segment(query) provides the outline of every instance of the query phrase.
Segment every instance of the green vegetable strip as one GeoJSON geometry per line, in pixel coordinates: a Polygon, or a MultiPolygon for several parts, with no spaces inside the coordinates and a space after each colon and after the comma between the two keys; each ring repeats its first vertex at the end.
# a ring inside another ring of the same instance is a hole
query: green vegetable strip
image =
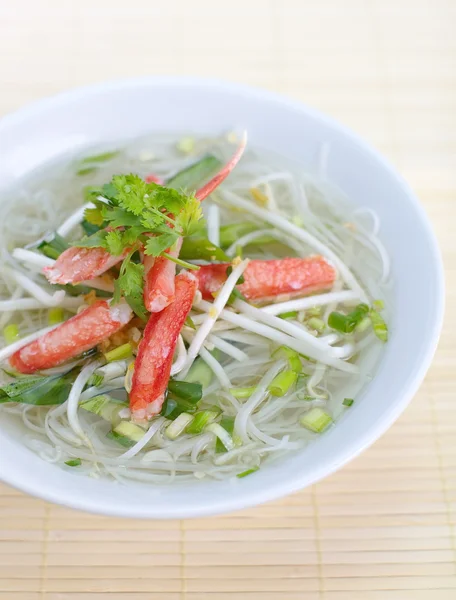
{"type": "Polygon", "coordinates": [[[65,240],[61,236],[54,232],[53,236],[48,239],[43,240],[42,242],[38,244],[37,249],[43,254],[48,257],[52,259],[57,259],[61,253],[65,251],[69,246],[65,240]]]}
{"type": "Polygon", "coordinates": [[[297,318],[298,314],[298,311],[289,311],[278,315],[279,318],[284,319],[293,319],[297,318]]]}
{"type": "Polygon", "coordinates": [[[67,461],[65,461],[65,465],[69,466],[70,467],[76,467],[81,465],[82,463],[81,459],[77,458],[76,459],[72,459],[67,461]]]}
{"type": "Polygon", "coordinates": [[[388,339],[388,331],[387,326],[382,316],[375,310],[371,310],[369,314],[370,314],[370,318],[372,323],[374,333],[377,337],[379,339],[385,343],[388,339]]]}
{"type": "Polygon", "coordinates": [[[220,413],[220,409],[217,408],[216,410],[206,410],[196,413],[192,422],[188,425],[186,429],[186,433],[191,434],[197,434],[201,433],[206,425],[214,421],[218,417],[220,413]]]}
{"type": "Polygon", "coordinates": [[[322,432],[333,422],[331,416],[327,412],[322,409],[318,407],[314,407],[300,418],[301,425],[313,432],[318,433],[322,432]]]}
{"type": "Polygon", "coordinates": [[[118,413],[123,409],[128,408],[128,404],[115,399],[106,394],[102,394],[81,402],[79,406],[83,409],[99,416],[105,420],[111,423],[114,428],[121,420],[118,413]]]}
{"type": "Polygon", "coordinates": [[[207,155],[197,162],[182,170],[166,181],[166,185],[177,190],[185,190],[189,192],[193,192],[200,187],[208,179],[213,175],[221,168],[222,164],[217,158],[211,155],[207,155]]]}
{"type": "Polygon", "coordinates": [[[132,356],[132,347],[130,343],[126,343],[104,354],[104,356],[107,362],[112,362],[114,361],[126,359],[132,356]]]}
{"type": "Polygon", "coordinates": [[[243,399],[248,398],[255,392],[256,388],[256,386],[252,386],[248,387],[244,387],[232,388],[229,390],[232,396],[233,396],[238,399],[243,399]]]}
{"type": "Polygon", "coordinates": [[[353,399],[349,398],[345,398],[343,401],[343,405],[349,407],[353,405],[354,401],[353,399]]]}
{"type": "Polygon", "coordinates": [[[168,396],[164,403],[162,408],[160,414],[170,420],[176,419],[180,414],[185,413],[193,414],[197,411],[198,405],[198,400],[186,400],[170,396],[168,396]]]}
{"type": "Polygon", "coordinates": [[[364,332],[371,326],[372,322],[370,317],[365,317],[355,326],[355,331],[359,333],[363,333],[364,332]]]}
{"type": "Polygon", "coordinates": [[[202,385],[199,383],[191,383],[187,381],[179,381],[170,379],[168,383],[168,392],[177,397],[184,400],[198,402],[202,397],[202,385]]]}
{"type": "Polygon", "coordinates": [[[384,309],[384,304],[383,300],[378,299],[380,300],[375,300],[373,303],[373,309],[378,312],[384,309]]]}
{"type": "Polygon", "coordinates": [[[19,335],[19,330],[17,325],[15,324],[9,324],[3,329],[3,333],[6,344],[10,344],[18,340],[20,336],[19,335]]]}
{"type": "Polygon", "coordinates": [[[272,356],[278,359],[282,358],[287,360],[292,371],[298,374],[302,372],[302,365],[300,357],[298,353],[292,349],[286,346],[281,346],[276,350],[275,350],[272,356]]]}
{"type": "Polygon", "coordinates": [[[259,470],[259,467],[257,466],[242,472],[237,475],[238,478],[243,478],[259,470]]]}
{"type": "Polygon", "coordinates": [[[369,312],[369,307],[365,304],[359,304],[353,311],[346,315],[339,312],[331,312],[328,318],[328,325],[333,329],[343,333],[352,333],[357,325],[369,312]]]}
{"type": "Polygon", "coordinates": [[[272,395],[279,397],[284,396],[297,381],[298,375],[295,371],[289,370],[285,370],[278,374],[269,385],[268,389],[272,395]]]}
{"type": "Polygon", "coordinates": [[[48,314],[48,321],[49,325],[55,325],[65,320],[64,311],[62,308],[58,307],[54,308],[49,309],[48,314]]]}
{"type": "MultiPolygon", "coordinates": [[[[231,435],[233,435],[234,427],[234,417],[225,416],[221,420],[220,425],[231,435]]],[[[216,453],[224,453],[228,451],[223,444],[217,436],[216,445],[216,453]]]]}
{"type": "Polygon", "coordinates": [[[105,162],[110,160],[114,158],[119,155],[119,151],[115,150],[117,151],[112,151],[86,157],[81,160],[81,164],[85,164],[105,162]]]}
{"type": "Polygon", "coordinates": [[[48,377],[42,376],[24,376],[11,383],[5,385],[0,388],[0,403],[15,402],[40,406],[61,404],[66,401],[76,375],[78,371],[74,370],[66,374],[48,377]]]}
{"type": "Polygon", "coordinates": [[[79,169],[76,171],[76,175],[81,176],[83,176],[91,174],[97,171],[97,168],[92,166],[93,167],[86,167],[79,169]]]}
{"type": "Polygon", "coordinates": [[[210,242],[206,237],[194,236],[190,236],[184,238],[179,256],[184,260],[205,260],[209,262],[214,261],[229,261],[231,260],[222,249],[210,242]]]}
{"type": "Polygon", "coordinates": [[[307,322],[307,324],[310,328],[315,330],[320,333],[324,331],[325,327],[325,324],[323,320],[319,318],[315,317],[311,317],[307,322]]]}

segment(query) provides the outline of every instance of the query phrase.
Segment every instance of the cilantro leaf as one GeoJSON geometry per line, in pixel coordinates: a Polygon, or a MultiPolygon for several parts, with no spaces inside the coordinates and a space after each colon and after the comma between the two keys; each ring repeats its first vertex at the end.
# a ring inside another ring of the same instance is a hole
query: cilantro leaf
{"type": "Polygon", "coordinates": [[[200,202],[194,197],[189,197],[186,203],[176,218],[176,224],[182,231],[184,236],[193,235],[199,228],[201,219],[203,215],[200,202]]]}
{"type": "Polygon", "coordinates": [[[71,244],[73,246],[85,248],[90,248],[101,247],[106,248],[106,238],[109,233],[105,230],[101,230],[89,236],[86,236],[80,240],[76,241],[71,244]]]}
{"type": "Polygon", "coordinates": [[[113,300],[116,304],[120,299],[122,294],[132,309],[141,319],[146,320],[147,316],[147,312],[144,305],[143,296],[143,287],[144,267],[141,263],[137,264],[131,260],[133,252],[123,260],[119,276],[115,283],[115,292],[113,300]]]}
{"type": "Polygon", "coordinates": [[[84,217],[86,221],[93,225],[101,226],[102,225],[104,220],[102,212],[99,208],[95,207],[96,208],[87,208],[84,212],[84,217]]]}
{"type": "Polygon", "coordinates": [[[145,254],[153,256],[158,256],[164,251],[170,247],[176,242],[179,237],[177,233],[171,231],[168,233],[164,233],[148,239],[146,243],[145,254]]]}
{"type": "Polygon", "coordinates": [[[122,232],[116,229],[108,232],[106,236],[105,241],[106,248],[110,254],[115,256],[119,256],[123,253],[125,246],[123,239],[122,232]]]}
{"type": "Polygon", "coordinates": [[[164,217],[159,211],[155,210],[147,210],[141,217],[140,223],[149,230],[153,230],[158,226],[163,223],[164,217]]]}
{"type": "Polygon", "coordinates": [[[120,207],[116,207],[104,206],[101,212],[104,220],[109,221],[111,226],[115,228],[120,227],[126,227],[138,225],[140,222],[138,216],[131,213],[120,207]]]}
{"type": "Polygon", "coordinates": [[[117,192],[115,198],[118,204],[122,207],[135,215],[139,216],[143,212],[145,205],[145,196],[148,195],[149,185],[137,175],[130,174],[128,175],[115,175],[112,179],[112,184],[115,188],[117,192]]]}

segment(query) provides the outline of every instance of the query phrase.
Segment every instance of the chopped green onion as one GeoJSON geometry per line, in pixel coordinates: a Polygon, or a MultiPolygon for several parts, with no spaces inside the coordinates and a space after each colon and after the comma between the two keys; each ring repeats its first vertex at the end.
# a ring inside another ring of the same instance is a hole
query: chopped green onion
{"type": "Polygon", "coordinates": [[[179,417],[180,414],[184,413],[193,414],[197,411],[198,405],[198,401],[193,401],[180,399],[168,396],[164,403],[162,408],[160,414],[170,420],[173,420],[179,417]]]}
{"type": "Polygon", "coordinates": [[[320,433],[324,431],[333,421],[331,416],[324,410],[318,407],[314,407],[306,413],[300,418],[300,424],[311,431],[316,433],[320,433]]]}
{"type": "Polygon", "coordinates": [[[355,330],[356,332],[361,333],[365,332],[371,325],[372,322],[370,317],[365,317],[356,325],[355,330]]]}
{"type": "Polygon", "coordinates": [[[289,312],[282,313],[278,315],[279,318],[284,319],[297,318],[298,314],[298,311],[287,311],[289,312]]]}
{"type": "Polygon", "coordinates": [[[213,372],[204,361],[200,357],[194,362],[187,375],[185,381],[189,383],[197,383],[201,385],[203,389],[207,387],[211,382],[213,378],[213,372]]]}
{"type": "Polygon", "coordinates": [[[118,155],[120,151],[111,151],[99,154],[86,157],[81,160],[81,164],[94,163],[105,162],[112,159],[118,155]]]}
{"type": "Polygon", "coordinates": [[[346,315],[339,312],[334,311],[329,314],[328,321],[328,325],[330,328],[343,333],[348,333],[350,325],[346,315]]]}
{"type": "Polygon", "coordinates": [[[48,257],[53,259],[57,259],[69,246],[65,239],[56,233],[55,233],[41,241],[36,248],[43,254],[48,257]]]}
{"type": "Polygon", "coordinates": [[[375,310],[370,310],[370,316],[372,323],[374,333],[377,337],[379,339],[385,343],[388,339],[388,329],[386,324],[382,316],[375,310]]]}
{"type": "MultiPolygon", "coordinates": [[[[235,418],[226,416],[221,419],[220,423],[220,427],[222,427],[228,434],[232,435],[234,430],[234,424],[235,418]]],[[[227,451],[226,447],[224,445],[221,441],[219,437],[217,437],[216,444],[216,453],[223,453],[227,451]]]]}
{"type": "Polygon", "coordinates": [[[339,312],[331,312],[328,318],[328,325],[333,329],[345,333],[352,333],[357,325],[369,312],[369,307],[365,304],[359,304],[353,311],[346,315],[339,312]]]}
{"type": "Polygon", "coordinates": [[[349,407],[353,405],[354,401],[353,399],[349,398],[344,398],[343,403],[343,405],[349,407]]]}
{"type": "Polygon", "coordinates": [[[103,419],[111,423],[112,427],[116,427],[122,419],[119,415],[122,411],[129,408],[127,403],[113,398],[105,393],[91,398],[82,402],[79,404],[80,408],[99,416],[103,419]]]}
{"type": "Polygon", "coordinates": [[[190,137],[184,137],[178,142],[176,146],[179,151],[185,154],[189,154],[194,150],[195,146],[195,139],[190,137]]]}
{"type": "Polygon", "coordinates": [[[77,170],[76,173],[77,176],[83,176],[91,174],[97,171],[97,168],[92,166],[93,167],[85,167],[77,170]]]}
{"type": "Polygon", "coordinates": [[[167,427],[165,431],[165,435],[171,440],[175,440],[186,428],[192,422],[194,417],[190,414],[183,412],[167,427]]]}
{"type": "Polygon", "coordinates": [[[203,394],[202,389],[202,385],[199,383],[193,383],[186,381],[181,381],[170,379],[168,383],[168,392],[177,397],[184,400],[196,402],[201,400],[203,394]]]}
{"type": "Polygon", "coordinates": [[[104,375],[101,374],[93,373],[89,379],[87,383],[87,387],[98,387],[103,383],[104,379],[104,375]]]}
{"type": "Polygon", "coordinates": [[[199,412],[195,414],[192,422],[188,425],[186,429],[186,433],[191,434],[198,434],[202,432],[206,425],[213,422],[218,417],[220,413],[220,409],[216,407],[212,410],[206,410],[199,412]]]}
{"type": "Polygon", "coordinates": [[[19,338],[19,330],[17,325],[15,324],[9,324],[3,329],[3,333],[6,344],[10,344],[18,340],[19,338]]]}
{"type": "Polygon", "coordinates": [[[298,353],[294,350],[286,346],[281,346],[275,350],[272,355],[275,358],[282,358],[287,360],[292,371],[298,374],[302,371],[302,365],[300,357],[298,353]]]}
{"type": "Polygon", "coordinates": [[[107,362],[112,362],[114,361],[126,359],[132,356],[132,347],[130,343],[126,343],[104,354],[104,356],[107,362]]]}
{"type": "Polygon", "coordinates": [[[205,431],[209,431],[217,436],[217,442],[218,439],[228,452],[229,451],[235,448],[235,444],[232,437],[228,431],[221,424],[215,423],[211,423],[205,427],[205,431]]]}
{"type": "Polygon", "coordinates": [[[311,317],[307,322],[307,324],[310,328],[315,330],[320,333],[324,331],[325,327],[325,324],[323,320],[319,318],[315,317],[311,317]]]}
{"type": "Polygon", "coordinates": [[[81,465],[82,463],[81,459],[77,458],[76,459],[72,459],[67,461],[65,461],[65,465],[69,466],[70,467],[76,467],[81,465]]]}
{"type": "Polygon", "coordinates": [[[306,310],[305,313],[306,317],[320,317],[322,313],[322,307],[318,306],[314,307],[312,307],[306,310]]]}
{"type": "Polygon", "coordinates": [[[247,476],[259,470],[259,467],[257,466],[242,472],[238,474],[237,475],[238,478],[242,478],[247,476]]]}
{"type": "Polygon", "coordinates": [[[384,309],[384,301],[379,299],[373,302],[373,309],[376,311],[380,311],[384,309]]]}
{"type": "Polygon", "coordinates": [[[48,314],[48,321],[49,325],[54,325],[59,323],[65,320],[64,310],[60,307],[57,307],[49,309],[48,314]]]}
{"type": "Polygon", "coordinates": [[[196,330],[196,326],[191,317],[189,316],[188,316],[185,321],[184,324],[194,330],[196,330]]]}
{"type": "Polygon", "coordinates": [[[248,387],[244,387],[232,388],[229,390],[232,396],[233,396],[238,399],[244,399],[249,397],[253,394],[256,389],[256,386],[252,386],[248,387]]]}
{"type": "Polygon", "coordinates": [[[285,370],[278,374],[269,385],[268,389],[273,396],[281,397],[285,395],[296,382],[298,377],[296,371],[289,370],[285,370]]]}

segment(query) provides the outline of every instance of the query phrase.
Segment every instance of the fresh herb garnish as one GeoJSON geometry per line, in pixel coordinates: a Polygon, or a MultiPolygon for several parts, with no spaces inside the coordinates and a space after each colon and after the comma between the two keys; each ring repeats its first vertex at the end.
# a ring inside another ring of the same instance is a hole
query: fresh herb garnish
{"type": "Polygon", "coordinates": [[[147,255],[156,257],[162,255],[182,237],[193,235],[200,229],[202,222],[202,213],[200,202],[193,196],[188,196],[174,189],[165,187],[152,182],[148,183],[135,174],[128,175],[115,175],[110,183],[100,188],[92,188],[86,193],[96,207],[85,210],[85,221],[90,225],[98,227],[105,224],[108,228],[99,230],[73,243],[74,246],[87,248],[98,247],[103,248],[116,257],[125,255],[120,270],[120,275],[115,284],[114,301],[119,301],[121,296],[125,298],[137,315],[145,320],[146,312],[142,298],[144,269],[142,265],[132,262],[133,255],[140,249],[147,255]],[[100,195],[105,201],[99,200],[100,195]]]}

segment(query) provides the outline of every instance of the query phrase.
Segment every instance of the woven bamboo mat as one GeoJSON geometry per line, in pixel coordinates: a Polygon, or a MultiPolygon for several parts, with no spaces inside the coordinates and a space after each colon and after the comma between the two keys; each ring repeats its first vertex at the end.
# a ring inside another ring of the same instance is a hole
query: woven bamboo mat
{"type": "Polygon", "coordinates": [[[222,5],[211,0],[168,0],[164,3],[135,0],[18,0],[0,3],[0,115],[43,95],[100,79],[149,74],[190,74],[228,78],[281,91],[329,113],[357,131],[388,156],[418,192],[438,234],[446,263],[448,295],[447,317],[440,347],[425,383],[404,415],[379,442],[345,469],[312,488],[278,502],[224,517],[186,521],[131,521],[90,516],[31,499],[5,486],[0,488],[0,600],[234,600],[455,600],[456,594],[456,374],[454,361],[456,324],[456,238],[454,234],[456,191],[456,4],[450,0],[233,0],[222,5]]]}

